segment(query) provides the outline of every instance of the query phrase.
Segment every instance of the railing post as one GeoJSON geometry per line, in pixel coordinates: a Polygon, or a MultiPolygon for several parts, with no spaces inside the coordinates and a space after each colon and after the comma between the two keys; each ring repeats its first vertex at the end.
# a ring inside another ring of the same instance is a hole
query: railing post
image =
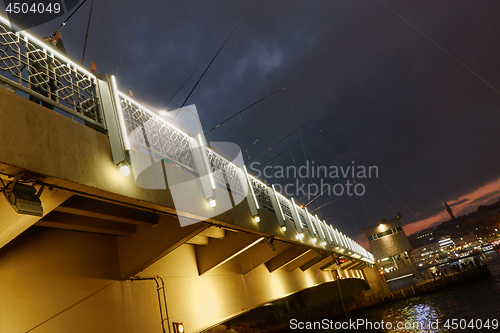
{"type": "Polygon", "coordinates": [[[277,218],[278,223],[280,227],[284,227],[286,226],[285,222],[285,218],[278,199],[276,191],[273,184],[272,186],[271,184],[272,195],[270,195],[271,201],[272,204],[277,218]]]}
{"type": "Polygon", "coordinates": [[[245,181],[248,187],[247,196],[247,201],[251,215],[254,217],[258,215],[259,211],[259,205],[256,197],[254,192],[252,184],[250,180],[245,166],[243,166],[245,181]]]}
{"type": "Polygon", "coordinates": [[[123,117],[116,85],[114,78],[106,75],[106,81],[98,80],[98,86],[104,120],[107,127],[113,161],[116,164],[123,162],[130,164],[130,159],[129,152],[130,148],[127,137],[126,129],[123,122],[121,125],[120,118],[123,117]]]}
{"type": "Polygon", "coordinates": [[[308,228],[309,233],[312,238],[316,238],[317,237],[316,232],[317,232],[315,227],[312,222],[310,218],[310,215],[306,207],[303,208],[303,209],[305,216],[305,221],[308,228]]]}
{"type": "Polygon", "coordinates": [[[296,205],[293,198],[291,198],[292,209],[291,210],[292,216],[294,220],[294,224],[296,228],[298,233],[302,235],[303,231],[302,225],[300,221],[300,217],[299,217],[296,205]]]}
{"type": "Polygon", "coordinates": [[[313,216],[311,215],[312,216],[314,221],[312,222],[316,224],[318,232],[318,234],[322,242],[326,242],[326,236],[320,221],[316,214],[313,216]]]}
{"type": "Polygon", "coordinates": [[[215,188],[216,186],[212,175],[212,171],[207,157],[204,151],[203,141],[199,133],[196,138],[192,138],[191,142],[194,162],[199,175],[204,195],[206,199],[215,199],[215,188]]]}

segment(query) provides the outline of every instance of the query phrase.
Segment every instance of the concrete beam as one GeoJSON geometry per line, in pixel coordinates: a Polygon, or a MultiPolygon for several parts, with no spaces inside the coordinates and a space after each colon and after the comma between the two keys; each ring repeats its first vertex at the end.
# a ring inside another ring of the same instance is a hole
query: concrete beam
{"type": "Polygon", "coordinates": [[[312,260],[315,260],[319,255],[316,251],[312,250],[310,250],[302,256],[293,261],[288,264],[287,264],[285,268],[290,272],[300,267],[308,262],[312,260]]]}
{"type": "Polygon", "coordinates": [[[304,255],[310,251],[313,251],[308,248],[296,246],[292,246],[287,249],[282,253],[266,262],[264,262],[269,272],[271,273],[285,266],[304,255]]]}
{"type": "Polygon", "coordinates": [[[150,212],[110,203],[89,198],[80,196],[73,196],[54,210],[58,212],[77,215],[94,218],[114,221],[118,222],[134,224],[151,225],[157,223],[157,216],[150,212]]]}
{"type": "Polygon", "coordinates": [[[49,214],[36,223],[37,226],[49,227],[61,229],[79,231],[96,233],[123,236],[130,236],[136,233],[136,226],[134,225],[107,220],[74,215],[54,211],[49,214]]]}
{"type": "Polygon", "coordinates": [[[202,236],[201,234],[199,235],[193,237],[193,238],[186,242],[187,244],[198,245],[208,245],[209,243],[209,237],[205,236],[202,236]]]}
{"type": "Polygon", "coordinates": [[[345,263],[341,264],[341,268],[342,270],[353,269],[351,268],[358,264],[358,261],[356,261],[352,259],[349,260],[351,261],[346,261],[345,263]]]}
{"type": "Polygon", "coordinates": [[[197,259],[198,272],[200,276],[220,266],[241,254],[254,246],[263,240],[265,238],[241,232],[227,232],[225,239],[213,239],[208,246],[195,246],[196,259],[197,259]]]}
{"type": "Polygon", "coordinates": [[[274,240],[273,244],[275,248],[275,251],[272,250],[265,241],[261,242],[247,251],[246,251],[238,256],[242,273],[243,274],[247,273],[271,259],[277,256],[284,251],[292,247],[287,243],[282,242],[274,240]]]}
{"type": "Polygon", "coordinates": [[[166,215],[159,215],[158,225],[154,227],[138,225],[136,234],[131,237],[121,237],[117,238],[117,243],[121,277],[125,279],[133,276],[145,268],[199,234],[210,226],[207,224],[198,222],[181,228],[177,217],[166,215]]]}
{"type": "Polygon", "coordinates": [[[357,264],[350,268],[350,269],[357,270],[361,270],[367,266],[365,262],[361,261],[357,263],[357,264]]]}
{"type": "Polygon", "coordinates": [[[310,269],[312,270],[321,269],[322,267],[329,266],[331,262],[335,261],[334,260],[330,255],[326,254],[326,256],[319,257],[319,256],[303,265],[299,268],[303,271],[310,269]]]}
{"type": "Polygon", "coordinates": [[[222,228],[211,226],[203,231],[198,235],[202,236],[206,236],[207,237],[221,239],[225,237],[225,230],[222,228]]]}
{"type": "Polygon", "coordinates": [[[333,262],[325,265],[326,266],[321,267],[322,270],[335,270],[340,268],[336,263],[334,260],[333,262]]]}

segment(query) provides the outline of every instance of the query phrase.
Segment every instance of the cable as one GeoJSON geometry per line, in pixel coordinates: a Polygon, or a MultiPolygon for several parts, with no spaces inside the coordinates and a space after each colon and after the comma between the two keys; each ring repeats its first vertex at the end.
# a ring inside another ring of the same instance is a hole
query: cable
{"type": "MultiPolygon", "coordinates": [[[[411,213],[418,221],[418,217],[416,215],[406,204],[392,189],[380,176],[378,177],[377,177],[398,199],[411,213]]],[[[351,145],[342,137],[341,136],[341,140],[358,156],[364,163],[365,161],[351,145]]]]}
{"type": "Polygon", "coordinates": [[[500,94],[500,91],[498,90],[466,65],[441,46],[420,30],[402,16],[386,4],[380,0],[377,1],[387,8],[405,22],[418,32],[436,46],[449,56],[466,69],[495,91],[496,93],[500,94]]]}
{"type": "Polygon", "coordinates": [[[83,302],[101,291],[105,289],[113,284],[119,280],[116,280],[98,290],[86,297],[77,302],[63,310],[51,317],[41,323],[26,331],[26,333],[30,332],[49,321],[62,314],[68,310],[83,302]]]}

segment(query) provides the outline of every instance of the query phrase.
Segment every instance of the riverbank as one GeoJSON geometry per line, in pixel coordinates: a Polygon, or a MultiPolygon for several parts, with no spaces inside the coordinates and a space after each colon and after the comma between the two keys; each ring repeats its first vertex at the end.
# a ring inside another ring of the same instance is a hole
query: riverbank
{"type": "MultiPolygon", "coordinates": [[[[463,284],[469,284],[490,274],[487,264],[482,265],[458,272],[452,273],[442,277],[437,277],[433,279],[420,280],[417,285],[393,291],[389,296],[377,295],[351,302],[347,304],[344,302],[340,307],[331,306],[315,309],[315,311],[292,311],[294,312],[292,317],[301,322],[306,322],[319,321],[325,318],[344,318],[355,313],[386,306],[390,304],[425,295],[444,291],[449,288],[459,287],[463,284]]],[[[280,332],[290,331],[290,321],[285,319],[263,325],[245,330],[245,332],[257,333],[280,332]]]]}

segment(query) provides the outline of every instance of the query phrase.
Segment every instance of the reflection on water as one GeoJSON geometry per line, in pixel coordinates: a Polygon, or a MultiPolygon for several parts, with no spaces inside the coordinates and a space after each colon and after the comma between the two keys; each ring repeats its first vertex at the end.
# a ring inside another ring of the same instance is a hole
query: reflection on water
{"type": "MultiPolygon", "coordinates": [[[[495,319],[500,320],[500,308],[497,303],[500,298],[500,256],[498,252],[492,251],[481,255],[481,260],[488,264],[491,276],[483,277],[452,289],[447,289],[437,293],[413,298],[354,314],[348,314],[348,318],[353,322],[364,320],[365,322],[379,323],[383,321],[385,325],[381,327],[365,325],[356,329],[322,330],[316,332],[399,332],[403,333],[424,332],[494,332],[499,330],[491,329],[474,329],[470,327],[464,327],[464,329],[453,330],[444,326],[446,322],[450,324],[452,319],[463,320],[468,324],[471,320],[475,321],[479,319],[484,323],[488,319],[495,319]]],[[[347,319],[335,318],[334,322],[347,321],[347,319]]]]}

